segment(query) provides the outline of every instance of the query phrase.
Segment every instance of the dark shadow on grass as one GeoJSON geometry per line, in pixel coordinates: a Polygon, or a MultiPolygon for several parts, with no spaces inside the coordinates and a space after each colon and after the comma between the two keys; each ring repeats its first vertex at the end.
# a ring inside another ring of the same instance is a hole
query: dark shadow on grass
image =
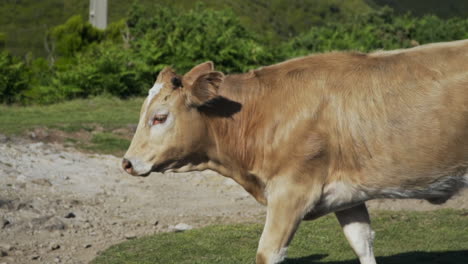
{"type": "MultiPolygon", "coordinates": [[[[391,256],[377,257],[377,263],[382,264],[464,264],[468,263],[468,250],[463,250],[459,251],[433,252],[427,252],[417,251],[404,253],[391,256]]],[[[325,255],[310,255],[310,256],[292,259],[288,259],[283,263],[288,264],[317,264],[321,263],[332,264],[357,264],[360,262],[356,259],[343,261],[333,261],[329,262],[319,261],[327,256],[325,255]]]]}

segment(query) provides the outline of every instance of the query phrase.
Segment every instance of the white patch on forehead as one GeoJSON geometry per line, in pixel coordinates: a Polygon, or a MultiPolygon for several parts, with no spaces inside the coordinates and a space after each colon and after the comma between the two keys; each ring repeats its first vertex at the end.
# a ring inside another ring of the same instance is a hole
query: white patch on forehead
{"type": "Polygon", "coordinates": [[[153,87],[149,90],[148,100],[148,104],[156,95],[158,95],[162,88],[163,88],[164,84],[162,83],[155,83],[153,87]]]}
{"type": "Polygon", "coordinates": [[[151,89],[149,91],[149,95],[148,93],[146,108],[143,116],[146,116],[146,112],[148,111],[150,104],[154,97],[158,95],[163,87],[164,87],[164,84],[162,83],[155,83],[151,89]]]}

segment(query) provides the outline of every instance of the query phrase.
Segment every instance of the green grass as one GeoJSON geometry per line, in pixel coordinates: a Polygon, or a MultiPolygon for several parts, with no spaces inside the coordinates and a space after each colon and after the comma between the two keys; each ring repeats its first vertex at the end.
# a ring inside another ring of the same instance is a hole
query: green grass
{"type": "Polygon", "coordinates": [[[130,144],[130,140],[119,137],[114,135],[110,133],[98,133],[93,136],[90,144],[86,144],[83,148],[93,152],[110,153],[120,153],[127,149],[130,144]]]}
{"type": "Polygon", "coordinates": [[[99,153],[120,154],[128,147],[132,131],[131,127],[137,124],[139,116],[139,112],[143,99],[137,98],[126,100],[104,97],[98,97],[90,99],[75,100],[57,104],[44,106],[10,106],[0,105],[0,134],[25,136],[29,131],[39,128],[47,130],[57,130],[62,131],[68,136],[62,140],[66,143],[75,145],[81,149],[99,153]],[[121,128],[128,130],[127,135],[116,134],[111,131],[121,128]],[[81,132],[91,134],[90,139],[76,136],[75,132],[81,132]]]}
{"type": "Polygon", "coordinates": [[[14,134],[19,134],[37,127],[58,128],[66,131],[73,132],[81,129],[90,130],[97,124],[106,129],[114,129],[138,123],[139,112],[143,99],[139,98],[124,100],[102,97],[97,97],[92,99],[75,100],[57,104],[42,106],[12,106],[0,105],[0,133],[9,135],[14,134]]]}
{"type": "MultiPolygon", "coordinates": [[[[373,213],[373,227],[376,232],[376,239],[374,245],[378,263],[395,264],[439,264],[443,263],[452,264],[468,263],[468,211],[454,210],[440,210],[431,212],[383,212],[373,213]]],[[[128,241],[111,247],[99,255],[92,263],[97,264],[140,263],[191,263],[222,263],[226,264],[249,263],[254,263],[256,248],[263,227],[259,224],[243,224],[241,225],[225,225],[211,226],[182,233],[164,233],[128,241]]],[[[335,218],[331,215],[311,222],[304,222],[301,226],[289,248],[287,264],[324,263],[347,264],[358,263],[335,218]]]]}

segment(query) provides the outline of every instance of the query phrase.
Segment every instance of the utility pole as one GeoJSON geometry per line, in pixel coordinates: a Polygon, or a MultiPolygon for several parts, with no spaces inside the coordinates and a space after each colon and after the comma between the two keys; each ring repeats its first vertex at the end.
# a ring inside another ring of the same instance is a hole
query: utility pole
{"type": "Polygon", "coordinates": [[[90,0],[89,16],[89,20],[92,25],[100,29],[106,29],[107,25],[108,5],[108,0],[90,0]]]}

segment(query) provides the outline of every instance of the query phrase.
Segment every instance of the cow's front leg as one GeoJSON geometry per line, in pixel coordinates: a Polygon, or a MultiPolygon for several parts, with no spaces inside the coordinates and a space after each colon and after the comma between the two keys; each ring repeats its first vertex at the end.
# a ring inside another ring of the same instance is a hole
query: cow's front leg
{"type": "Polygon", "coordinates": [[[338,220],[343,229],[345,236],[359,259],[361,264],[375,264],[376,262],[373,251],[373,241],[374,233],[371,229],[370,222],[370,218],[365,204],[363,203],[351,208],[336,212],[335,213],[338,220]]]}
{"type": "Polygon", "coordinates": [[[262,235],[260,239],[256,260],[256,264],[272,264],[279,263],[285,258],[287,248],[294,235],[295,232],[306,211],[314,205],[320,196],[320,192],[314,193],[312,188],[304,188],[304,186],[299,187],[284,181],[282,182],[277,182],[268,188],[268,201],[266,221],[262,235]]]}

